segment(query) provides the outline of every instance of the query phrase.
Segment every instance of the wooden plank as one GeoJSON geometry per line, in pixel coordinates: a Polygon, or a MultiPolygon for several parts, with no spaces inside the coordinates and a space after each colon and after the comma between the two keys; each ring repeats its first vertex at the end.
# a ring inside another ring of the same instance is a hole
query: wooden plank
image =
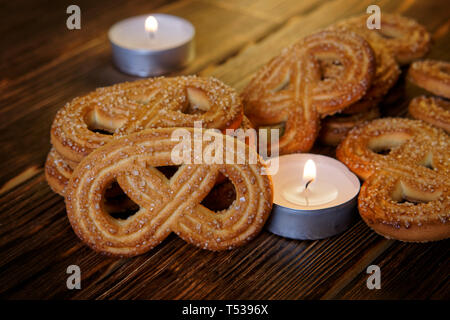
{"type": "Polygon", "coordinates": [[[185,74],[191,74],[197,72],[208,64],[221,61],[236,51],[250,41],[260,38],[277,25],[276,22],[255,15],[248,12],[237,11],[232,8],[218,6],[217,4],[206,1],[195,0],[173,9],[170,6],[168,9],[162,8],[160,11],[177,15],[185,18],[192,22],[196,28],[196,50],[197,54],[195,60],[185,69],[179,72],[185,74]]]}
{"type": "MultiPolygon", "coordinates": [[[[46,152],[49,148],[48,133],[54,114],[65,102],[78,95],[89,92],[96,87],[137,79],[117,71],[111,66],[109,46],[106,36],[107,29],[115,22],[126,17],[152,11],[158,2],[149,7],[147,0],[123,7],[117,2],[94,5],[88,1],[79,4],[82,9],[82,31],[67,31],[64,24],[59,24],[60,15],[51,16],[46,25],[39,19],[35,34],[30,32],[30,27],[26,28],[22,19],[7,31],[17,30],[19,35],[10,39],[12,50],[4,57],[4,61],[13,60],[13,67],[5,67],[2,84],[4,93],[0,98],[0,117],[5,120],[0,123],[0,132],[2,149],[13,154],[0,162],[0,186],[15,178],[19,172],[29,170],[29,166],[39,166],[43,164],[46,152]],[[38,56],[28,49],[39,46],[38,56]],[[32,36],[31,40],[26,42],[16,40],[32,36]],[[50,42],[42,40],[48,38],[57,40],[50,42]],[[45,75],[46,82],[39,81],[45,75]],[[99,14],[105,10],[109,14],[99,14]],[[12,128],[21,128],[19,132],[12,128]]],[[[241,14],[236,7],[225,8],[202,1],[188,1],[174,2],[155,11],[179,15],[193,22],[197,30],[197,60],[181,73],[194,73],[204,66],[224,59],[246,44],[259,38],[278,23],[262,19],[250,13],[241,14]],[[211,51],[211,42],[216,47],[211,51]],[[216,19],[207,19],[213,15],[216,19]]],[[[286,9],[285,17],[306,11],[318,5],[318,0],[308,0],[299,5],[297,1],[285,1],[278,5],[274,5],[265,1],[253,3],[252,9],[260,8],[264,11],[275,8],[286,9]]],[[[41,10],[47,10],[47,6],[36,6],[36,15],[42,14],[41,10]]],[[[64,5],[60,4],[54,10],[65,13],[64,5]]],[[[12,7],[9,13],[14,14],[12,7]]],[[[31,19],[32,15],[25,18],[31,19]]]]}
{"type": "MultiPolygon", "coordinates": [[[[44,52],[36,58],[43,66],[33,64],[25,53],[29,48],[23,45],[14,52],[19,58],[13,62],[23,64],[20,68],[12,67],[11,71],[5,67],[7,74],[18,74],[14,77],[11,75],[4,81],[0,98],[0,135],[1,139],[0,150],[0,187],[31,166],[42,166],[46,153],[49,149],[49,130],[54,114],[68,101],[75,97],[93,90],[97,87],[134,79],[115,70],[111,63],[109,44],[106,35],[108,28],[116,21],[134,14],[141,14],[149,10],[149,6],[140,8],[139,0],[136,7],[127,5],[122,9],[114,7],[106,7],[108,14],[102,15],[96,23],[91,24],[95,17],[86,18],[86,25],[75,36],[74,33],[58,29],[65,41],[55,43],[56,51],[45,45],[37,52],[44,52]],[[86,41],[78,47],[70,45],[72,37],[86,41]],[[94,36],[91,36],[91,29],[95,29],[94,36]],[[66,42],[68,47],[64,49],[66,42]]],[[[210,62],[220,60],[243,45],[267,32],[276,23],[228,9],[224,9],[200,0],[188,0],[162,7],[155,11],[170,13],[187,18],[196,26],[197,34],[196,38],[197,58],[187,72],[192,72],[210,62]]],[[[36,41],[47,39],[41,33],[36,41]]]]}
{"type": "MultiPolygon", "coordinates": [[[[208,68],[200,74],[202,75],[213,76],[236,88],[238,90],[242,90],[254,74],[262,65],[281,52],[282,49],[294,43],[303,37],[346,17],[365,13],[367,6],[371,4],[378,4],[383,12],[397,12],[402,13],[416,19],[420,22],[429,21],[424,15],[433,12],[433,20],[426,24],[431,31],[448,24],[448,16],[444,10],[435,12],[433,6],[424,7],[423,2],[419,3],[417,9],[408,11],[409,6],[404,5],[411,2],[399,1],[369,1],[347,0],[337,0],[329,2],[325,5],[304,16],[300,15],[291,19],[285,26],[276,32],[265,38],[260,42],[247,47],[237,55],[220,65],[208,68]]],[[[439,40],[443,41],[448,40],[448,36],[444,36],[439,40]]],[[[438,50],[433,47],[434,51],[438,50]]]]}
{"type": "MultiPolygon", "coordinates": [[[[267,37],[261,42],[248,47],[242,52],[221,65],[206,70],[203,74],[215,76],[240,90],[245,86],[255,71],[285,46],[290,45],[303,36],[328,25],[331,21],[322,17],[333,15],[333,20],[339,20],[345,16],[364,12],[365,7],[370,3],[362,1],[347,2],[349,11],[338,10],[343,4],[336,0],[328,6],[324,6],[306,16],[292,19],[286,27],[267,37]]],[[[373,254],[364,255],[353,267],[325,292],[322,298],[332,298],[337,297],[348,298],[369,297],[380,298],[399,297],[422,298],[427,296],[421,292],[413,288],[396,292],[389,292],[385,290],[369,292],[365,284],[366,275],[364,271],[373,259],[390,247],[379,241],[372,249],[373,254]],[[351,281],[352,284],[338,295],[338,293],[351,281]],[[352,281],[356,275],[358,280],[352,281]]],[[[391,12],[400,12],[426,24],[427,28],[432,32],[434,44],[429,57],[439,59],[448,59],[449,29],[449,23],[447,14],[438,14],[436,8],[443,5],[435,2],[381,2],[376,3],[384,10],[391,12]],[[433,12],[433,19],[430,19],[430,12],[433,12]]],[[[410,98],[426,92],[409,83],[402,77],[398,84],[391,92],[382,107],[383,113],[387,116],[405,115],[410,98]]],[[[440,277],[431,275],[432,268],[425,268],[426,270],[422,280],[428,293],[443,291],[447,287],[447,292],[443,294],[436,293],[433,297],[441,298],[448,296],[448,276],[441,284],[440,277]],[[425,281],[428,275],[430,281],[425,281]]],[[[396,274],[390,273],[388,277],[387,283],[395,283],[391,289],[395,291],[396,286],[403,286],[396,279],[396,274]]],[[[416,254],[425,250],[432,250],[438,244],[429,244],[424,248],[412,250],[416,254]]],[[[395,270],[405,270],[392,263],[388,263],[384,269],[395,270]]],[[[434,261],[436,253],[425,254],[424,259],[434,261]]],[[[448,267],[448,257],[437,260],[448,267]]],[[[402,262],[402,267],[407,264],[409,254],[402,262]]],[[[392,248],[408,246],[395,243],[392,248]]],[[[414,276],[410,276],[407,281],[412,281],[414,276]]],[[[414,245],[408,245],[414,249],[414,245]]],[[[435,249],[438,251],[446,249],[435,249]]]]}
{"type": "MultiPolygon", "coordinates": [[[[126,77],[112,69],[105,37],[94,37],[75,53],[62,51],[62,58],[54,62],[45,62],[42,69],[24,73],[1,82],[2,98],[0,133],[2,143],[0,167],[4,181],[11,181],[3,186],[0,198],[0,298],[74,298],[221,299],[363,298],[448,297],[448,257],[445,242],[417,245],[388,241],[372,232],[362,221],[358,221],[350,230],[338,236],[319,241],[297,241],[281,238],[264,231],[247,246],[228,252],[214,253],[197,249],[172,235],[164,243],[145,255],[131,259],[116,260],[96,254],[80,242],[74,234],[65,215],[64,201],[50,191],[43,176],[41,167],[48,147],[48,128],[54,111],[72,96],[89,91],[96,86],[124,80],[126,77]],[[382,267],[382,291],[370,293],[365,284],[365,268],[372,262],[382,267]],[[66,267],[71,264],[80,265],[82,272],[82,291],[71,291],[66,288],[66,267]],[[421,285],[412,285],[417,280],[421,285]]],[[[237,38],[241,48],[252,41],[261,39],[224,63],[209,68],[201,74],[223,76],[231,84],[241,88],[255,70],[251,65],[260,65],[281,49],[282,45],[294,40],[304,33],[365,9],[369,1],[335,0],[292,19],[280,28],[273,28],[277,22],[265,20],[263,8],[256,14],[246,13],[242,15],[266,25],[246,39],[237,38]],[[264,33],[270,31],[271,35],[264,38],[264,33]]],[[[417,18],[431,30],[436,43],[431,56],[441,58],[448,56],[448,22],[445,17],[446,10],[437,10],[443,2],[400,1],[396,3],[381,1],[382,10],[400,11],[417,18]]],[[[192,1],[175,2],[161,10],[192,14],[197,20],[216,18],[186,8],[192,1]]],[[[226,58],[240,46],[225,44],[222,57],[213,55],[204,65],[226,58]]],[[[237,4],[231,3],[223,17],[231,17],[238,13],[237,4]]],[[[211,36],[202,45],[210,51],[217,39],[211,36]]],[[[333,154],[335,149],[316,146],[315,152],[333,154]]],[[[222,8],[211,2],[206,6],[210,13],[222,8]]],[[[385,112],[405,112],[402,106],[385,112]]],[[[406,86],[406,97],[416,92],[406,86]]],[[[399,86],[398,95],[404,99],[405,95],[399,86]]],[[[140,10],[130,4],[127,10],[140,10]]],[[[212,22],[203,22],[210,28],[212,22]]],[[[201,12],[203,6],[196,7],[201,12]]]]}
{"type": "Polygon", "coordinates": [[[8,191],[25,182],[35,175],[41,171],[40,169],[35,166],[32,166],[27,169],[3,185],[0,189],[0,195],[8,191]]]}
{"type": "Polygon", "coordinates": [[[222,7],[228,8],[232,8],[240,12],[244,12],[262,17],[266,19],[275,21],[281,23],[285,22],[289,18],[295,15],[304,14],[314,10],[319,6],[327,4],[323,1],[317,0],[307,0],[303,1],[293,0],[281,0],[277,1],[269,0],[230,0],[226,1],[218,0],[208,0],[222,7]]]}
{"type": "Polygon", "coordinates": [[[81,30],[68,30],[66,26],[66,20],[68,16],[65,9],[73,2],[67,1],[50,2],[41,0],[35,1],[18,0],[18,1],[5,2],[1,5],[4,18],[0,31],[2,35],[2,44],[6,50],[0,50],[0,76],[3,80],[2,84],[8,89],[5,93],[9,95],[11,90],[10,85],[39,71],[41,77],[58,63],[63,64],[75,55],[81,54],[90,49],[91,41],[97,39],[107,44],[106,33],[109,27],[116,22],[130,16],[144,14],[174,0],[156,0],[152,1],[138,0],[131,2],[126,2],[118,0],[104,1],[97,1],[81,0],[76,2],[81,10],[81,30]]]}
{"type": "Polygon", "coordinates": [[[450,297],[450,279],[449,274],[450,262],[448,248],[448,240],[436,243],[416,244],[398,243],[387,250],[383,254],[373,261],[373,264],[378,265],[381,271],[381,290],[368,290],[366,286],[366,280],[368,275],[363,272],[357,275],[353,281],[336,295],[332,298],[345,299],[353,299],[363,296],[368,299],[441,299],[448,300],[450,297]]]}
{"type": "MultiPolygon", "coordinates": [[[[200,0],[187,0],[159,8],[155,11],[177,15],[186,18],[196,26],[196,44],[197,54],[196,59],[190,67],[190,70],[196,70],[206,63],[218,59],[223,59],[229,51],[233,51],[244,43],[261,36],[264,32],[273,27],[275,23],[231,10],[224,9],[200,0]],[[211,51],[211,43],[216,47],[211,51]],[[212,16],[216,19],[206,19],[212,16]],[[232,20],[234,23],[225,23],[232,20]]],[[[19,65],[26,70],[21,73],[9,65],[4,72],[22,75],[14,80],[10,79],[6,80],[5,95],[1,101],[6,103],[0,111],[8,115],[7,111],[13,110],[17,112],[15,105],[5,102],[15,102],[10,100],[2,100],[19,94],[13,84],[20,80],[20,90],[24,90],[31,82],[36,85],[37,79],[45,74],[51,82],[53,74],[47,74],[50,70],[55,73],[55,69],[65,69],[69,73],[75,73],[70,80],[78,80],[72,61],[81,55],[85,62],[92,55],[110,55],[109,44],[106,35],[108,29],[114,22],[134,14],[142,14],[148,10],[142,9],[136,12],[136,7],[128,13],[113,7],[114,12],[120,12],[120,14],[103,15],[104,20],[91,18],[87,23],[95,20],[97,25],[91,26],[89,25],[79,31],[66,31],[64,26],[57,31],[63,35],[63,40],[61,46],[70,44],[74,38],[83,43],[82,48],[69,46],[68,48],[61,47],[62,53],[56,50],[44,47],[40,51],[52,58],[40,62],[41,67],[36,70],[34,64],[30,65],[23,62],[37,60],[23,54],[30,48],[21,46],[4,59],[12,58],[13,54],[22,60],[15,61],[14,65],[19,65]],[[92,36],[91,29],[97,30],[92,36]],[[57,56],[57,62],[53,61],[57,56]]],[[[107,85],[122,80],[130,79],[134,77],[127,77],[117,72],[114,77],[105,83],[98,82],[98,85],[107,85]]],[[[110,61],[106,64],[98,64],[105,61],[97,61],[96,68],[109,69],[110,61]]],[[[36,35],[36,42],[43,41],[48,34],[36,35]]],[[[10,123],[2,123],[2,127],[10,123]]],[[[93,83],[89,83],[92,88],[93,83]]]]}
{"type": "Polygon", "coordinates": [[[355,265],[344,273],[320,298],[324,300],[329,299],[334,299],[338,293],[352,281],[357,277],[363,275],[365,270],[367,266],[371,265],[372,261],[376,258],[388,248],[393,245],[393,241],[385,239],[378,242],[371,248],[369,253],[361,257],[355,265]]]}
{"type": "Polygon", "coordinates": [[[149,298],[154,299],[193,298],[203,299],[214,298],[318,298],[365,255],[373,256],[372,247],[385,240],[374,234],[360,221],[344,234],[321,241],[293,241],[276,236],[265,231],[247,246],[231,251],[215,253],[202,250],[189,245],[173,235],[157,248],[142,256],[131,259],[116,260],[97,254],[82,244],[73,233],[65,214],[64,204],[60,197],[52,193],[46,185],[43,175],[39,174],[33,177],[30,181],[7,193],[0,203],[0,210],[4,213],[0,217],[0,296],[11,298],[149,298]],[[65,288],[66,275],[65,270],[71,264],[79,265],[82,271],[82,291],[70,291],[65,288]]]}

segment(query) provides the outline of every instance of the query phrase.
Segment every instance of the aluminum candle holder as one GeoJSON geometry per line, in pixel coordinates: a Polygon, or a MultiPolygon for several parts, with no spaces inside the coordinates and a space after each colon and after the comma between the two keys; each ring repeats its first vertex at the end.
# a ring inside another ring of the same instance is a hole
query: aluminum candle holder
{"type": "Polygon", "coordinates": [[[279,171],[272,176],[274,188],[274,202],[271,216],[266,225],[266,229],[275,234],[291,239],[312,240],[327,238],[342,232],[351,226],[357,217],[355,208],[360,187],[359,179],[343,164],[337,160],[326,156],[310,154],[292,154],[279,157],[279,171]],[[317,173],[311,185],[316,182],[316,189],[308,191],[301,177],[295,176],[295,172],[302,173],[308,160],[313,160],[317,168],[317,173]],[[303,204],[303,196],[310,197],[311,203],[303,204]],[[299,198],[293,200],[290,194],[297,194],[299,198]]]}
{"type": "Polygon", "coordinates": [[[112,49],[114,63],[118,69],[125,73],[142,77],[162,75],[179,69],[185,66],[192,61],[195,55],[194,37],[195,33],[195,28],[191,23],[184,19],[175,16],[164,14],[155,14],[150,16],[146,15],[129,18],[114,24],[110,29],[108,34],[112,49]]]}

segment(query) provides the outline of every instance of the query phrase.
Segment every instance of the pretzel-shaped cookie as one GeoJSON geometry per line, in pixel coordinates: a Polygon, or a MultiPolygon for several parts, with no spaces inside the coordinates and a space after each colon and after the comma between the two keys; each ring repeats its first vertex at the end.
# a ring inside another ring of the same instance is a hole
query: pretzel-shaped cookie
{"type": "Polygon", "coordinates": [[[331,26],[329,29],[337,31],[351,31],[356,33],[364,38],[369,43],[373,50],[375,55],[376,67],[375,74],[371,85],[364,96],[358,101],[352,104],[343,110],[342,113],[353,114],[365,111],[377,105],[390,89],[394,86],[400,75],[400,69],[394,57],[393,53],[376,33],[370,31],[366,26],[362,26],[360,18],[352,18],[350,19],[341,21],[331,26]]]}
{"type": "MultiPolygon", "coordinates": [[[[56,148],[52,147],[47,157],[45,165],[45,176],[48,183],[52,190],[62,196],[65,194],[65,189],[72,174],[78,163],[74,162],[62,157],[55,149],[56,148]]],[[[244,116],[241,123],[240,128],[244,130],[253,129],[253,126],[249,120],[244,116]]],[[[247,145],[250,141],[246,138],[247,145]]]]}
{"type": "Polygon", "coordinates": [[[232,88],[213,78],[201,78],[193,76],[168,78],[155,78],[120,84],[99,89],[85,96],[77,98],[58,111],[51,129],[51,141],[54,147],[61,156],[70,161],[77,162],[94,150],[112,140],[114,136],[121,136],[148,128],[158,127],[193,126],[195,121],[202,121],[204,127],[224,130],[228,128],[237,128],[242,120],[243,110],[239,97],[232,88]]]}
{"type": "Polygon", "coordinates": [[[51,188],[54,192],[64,196],[64,191],[73,172],[73,170],[54,148],[52,147],[47,157],[45,165],[45,176],[48,183],[51,188]]]}
{"type": "Polygon", "coordinates": [[[431,46],[431,37],[424,26],[412,19],[400,15],[394,14],[383,13],[381,17],[381,29],[374,29],[373,31],[377,32],[383,40],[382,40],[385,45],[392,50],[397,61],[401,65],[405,65],[423,57],[427,54],[431,46]]]}
{"type": "Polygon", "coordinates": [[[431,97],[419,96],[412,99],[409,105],[408,109],[410,114],[416,119],[422,120],[431,124],[435,126],[444,129],[448,133],[450,133],[450,102],[446,100],[436,97],[431,97]]]}
{"type": "Polygon", "coordinates": [[[431,45],[431,37],[423,25],[410,18],[395,14],[383,13],[381,16],[381,22],[380,29],[367,29],[367,16],[365,15],[354,17],[344,20],[338,22],[335,26],[350,28],[359,34],[364,34],[364,36],[373,46],[377,41],[386,47],[394,54],[395,58],[400,65],[408,64],[416,60],[421,58],[427,54],[431,45]]]}
{"type": "Polygon", "coordinates": [[[307,37],[291,47],[284,50],[281,55],[273,59],[257,73],[242,93],[245,111],[252,123],[258,126],[285,123],[284,135],[280,137],[279,148],[281,154],[302,151],[308,151],[312,146],[318,134],[320,123],[320,117],[331,114],[341,110],[361,98],[369,87],[374,73],[375,65],[373,52],[368,43],[358,35],[348,32],[323,31],[307,37]],[[328,78],[322,76],[327,73],[323,71],[321,63],[331,61],[342,66],[342,71],[328,78]]]}
{"type": "MultiPolygon", "coordinates": [[[[433,93],[446,98],[450,98],[450,63],[442,61],[432,60],[424,60],[415,62],[411,65],[408,71],[408,79],[418,86],[433,93]]],[[[450,101],[436,97],[430,97],[420,96],[413,99],[410,103],[409,108],[409,112],[414,118],[422,120],[443,129],[450,134],[450,101]]]]}
{"type": "Polygon", "coordinates": [[[337,158],[343,162],[354,172],[366,180],[362,186],[358,200],[358,204],[360,215],[369,226],[378,233],[388,238],[417,242],[434,241],[450,237],[450,179],[450,137],[441,130],[432,127],[421,121],[397,118],[376,119],[367,125],[353,129],[337,149],[337,158]],[[378,154],[385,149],[390,149],[389,154],[378,154]]]}
{"type": "Polygon", "coordinates": [[[450,99],[450,63],[442,61],[432,60],[424,60],[415,62],[411,65],[408,71],[408,79],[412,82],[430,92],[443,97],[450,99]]]}
{"type": "Polygon", "coordinates": [[[209,131],[208,138],[202,139],[196,136],[193,128],[182,128],[183,132],[190,138],[194,145],[199,144],[206,150],[215,141],[223,141],[223,148],[215,151],[222,152],[225,159],[244,157],[242,164],[189,164],[187,159],[194,163],[198,156],[193,152],[181,165],[175,174],[169,179],[154,167],[181,164],[173,160],[172,154],[180,142],[172,137],[179,128],[162,128],[158,129],[148,129],[119,139],[97,149],[81,161],[75,170],[69,182],[66,192],[66,206],[69,219],[76,234],[93,249],[106,254],[120,256],[132,256],[144,253],[162,242],[172,231],[188,242],[208,250],[221,250],[234,248],[247,242],[260,231],[269,215],[272,202],[272,187],[270,177],[264,174],[265,168],[255,150],[229,136],[209,131]],[[127,196],[139,206],[139,210],[132,216],[124,220],[113,219],[104,209],[103,194],[108,185],[116,180],[127,196]],[[213,187],[219,173],[225,175],[235,185],[236,199],[228,209],[215,213],[200,204],[213,187]],[[250,163],[251,155],[257,160],[254,164],[250,163]]]}

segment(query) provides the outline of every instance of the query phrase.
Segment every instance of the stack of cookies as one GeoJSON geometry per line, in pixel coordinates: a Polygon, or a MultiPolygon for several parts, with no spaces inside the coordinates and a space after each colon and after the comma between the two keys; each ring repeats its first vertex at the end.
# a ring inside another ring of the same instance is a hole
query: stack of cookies
{"type": "Polygon", "coordinates": [[[379,103],[396,82],[400,74],[399,65],[407,64],[425,55],[430,48],[430,36],[423,26],[411,19],[396,15],[382,14],[381,29],[369,30],[366,25],[366,15],[341,21],[321,32],[307,37],[291,47],[284,49],[280,56],[276,57],[258,72],[242,94],[246,115],[258,126],[273,126],[282,127],[285,135],[280,141],[280,152],[285,153],[309,151],[317,137],[325,144],[336,146],[355,125],[379,117],[379,103]],[[313,83],[315,88],[307,93],[299,91],[302,82],[313,83]],[[309,97],[306,102],[305,93],[309,97]],[[307,73],[311,73],[310,80],[307,73]]]}
{"type": "Polygon", "coordinates": [[[46,164],[46,176],[50,185],[55,192],[62,195],[73,171],[78,165],[82,159],[96,149],[120,137],[149,128],[163,127],[193,127],[196,121],[201,122],[203,127],[222,130],[239,128],[243,119],[243,108],[239,97],[234,90],[216,79],[189,76],[170,78],[156,78],[114,85],[110,87],[100,88],[84,96],[76,98],[67,104],[57,112],[51,130],[51,138],[52,148],[48,156],[46,164]]]}
{"type": "Polygon", "coordinates": [[[443,129],[450,134],[450,102],[446,99],[450,99],[450,63],[442,61],[430,60],[416,61],[409,67],[408,78],[412,83],[438,96],[420,96],[413,99],[410,103],[409,108],[409,112],[413,117],[427,122],[435,126],[443,129]]]}
{"type": "Polygon", "coordinates": [[[192,77],[158,78],[120,84],[100,89],[72,101],[58,111],[51,129],[52,148],[46,161],[45,172],[48,183],[54,191],[64,196],[69,220],[76,234],[93,249],[104,254],[123,257],[141,254],[156,246],[173,231],[188,242],[205,249],[214,250],[232,249],[249,241],[261,230],[270,213],[272,204],[272,187],[270,177],[264,173],[265,167],[255,149],[219,132],[251,125],[243,115],[243,108],[239,97],[234,90],[216,79],[192,77]],[[221,202],[224,195],[233,201],[221,210],[210,209],[201,202],[206,198],[213,202],[221,202]],[[211,165],[196,161],[204,155],[201,150],[213,150],[214,161],[211,165]],[[232,186],[233,195],[225,194],[225,186],[212,191],[216,183],[232,186]],[[172,154],[181,145],[182,158],[172,154]],[[225,160],[239,158],[236,165],[225,160]],[[196,146],[200,146],[200,153],[195,152],[196,146]],[[173,139],[180,136],[187,141],[173,139]],[[197,123],[203,127],[194,129],[197,123]]]}
{"type": "MultiPolygon", "coordinates": [[[[102,88],[72,101],[58,111],[51,129],[52,148],[47,157],[45,172],[48,183],[54,191],[65,197],[68,217],[76,234],[93,249],[106,254],[118,256],[132,256],[146,252],[161,243],[172,231],[188,242],[205,249],[218,250],[230,249],[250,241],[262,228],[270,213],[272,204],[272,183],[255,148],[224,133],[226,129],[279,127],[281,135],[276,145],[268,145],[269,150],[275,146],[281,154],[310,151],[317,138],[327,145],[339,145],[337,155],[350,169],[366,180],[359,195],[359,209],[363,218],[374,230],[387,237],[410,241],[426,241],[447,238],[450,234],[448,222],[450,191],[448,176],[450,171],[448,134],[419,121],[402,119],[378,119],[369,124],[364,123],[380,117],[379,104],[399,78],[401,66],[423,57],[430,48],[430,36],[423,27],[413,20],[396,15],[382,14],[381,29],[368,30],[365,17],[350,18],[302,39],[284,50],[259,70],[239,97],[234,90],[216,79],[195,77],[154,78],[102,88]],[[213,153],[223,157],[221,162],[199,163],[195,152],[175,162],[172,152],[178,147],[171,137],[180,130],[190,143],[179,150],[194,150],[196,145],[208,149],[217,141],[223,142],[213,153]],[[197,122],[202,124],[200,138],[194,128],[197,122]],[[226,161],[248,155],[237,164],[226,161]],[[120,216],[123,211],[132,211],[132,215],[120,216]],[[388,148],[389,152],[383,155],[379,150],[388,148]]],[[[411,81],[440,96],[450,98],[449,63],[431,61],[415,62],[408,73],[411,81]]],[[[449,103],[444,99],[419,97],[411,102],[410,114],[450,131],[449,103]]]]}
{"type": "Polygon", "coordinates": [[[333,30],[352,31],[363,37],[370,44],[374,51],[376,62],[376,71],[370,88],[361,100],[345,109],[340,114],[330,117],[323,118],[320,141],[328,145],[336,146],[355,125],[378,118],[380,114],[379,105],[383,98],[398,80],[400,73],[399,65],[402,66],[422,57],[429,51],[431,39],[425,28],[413,20],[405,17],[383,13],[380,29],[368,29],[365,15],[341,21],[329,28],[333,30]]]}
{"type": "MultiPolygon", "coordinates": [[[[336,156],[364,181],[358,200],[359,212],[366,223],[377,232],[386,237],[407,241],[424,242],[450,238],[450,187],[449,183],[450,163],[450,138],[445,132],[420,121],[388,118],[380,119],[379,103],[396,82],[400,74],[400,67],[423,57],[430,49],[430,36],[423,26],[408,18],[382,13],[381,29],[367,29],[365,16],[353,18],[339,22],[325,30],[307,37],[285,50],[262,68],[250,82],[242,94],[246,114],[256,126],[281,128],[283,132],[279,144],[280,154],[309,151],[318,137],[323,143],[334,146],[339,144],[336,156]]],[[[409,79],[433,93],[450,98],[450,64],[434,61],[414,62],[409,71],[409,79]]],[[[434,97],[430,98],[418,97],[411,102],[410,113],[415,117],[429,122],[448,131],[450,118],[448,101],[434,97]]]]}

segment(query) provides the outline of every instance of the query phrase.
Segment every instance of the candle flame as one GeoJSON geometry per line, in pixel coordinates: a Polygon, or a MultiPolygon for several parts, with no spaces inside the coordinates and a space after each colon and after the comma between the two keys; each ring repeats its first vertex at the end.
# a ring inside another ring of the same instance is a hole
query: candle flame
{"type": "Polygon", "coordinates": [[[316,167],[315,162],[311,159],[309,159],[305,164],[303,174],[303,179],[307,181],[310,181],[315,179],[316,177],[316,167]]]}
{"type": "Polygon", "coordinates": [[[157,31],[158,29],[158,23],[157,19],[153,16],[150,16],[146,18],[145,23],[145,28],[146,32],[148,32],[152,33],[157,31]]]}

